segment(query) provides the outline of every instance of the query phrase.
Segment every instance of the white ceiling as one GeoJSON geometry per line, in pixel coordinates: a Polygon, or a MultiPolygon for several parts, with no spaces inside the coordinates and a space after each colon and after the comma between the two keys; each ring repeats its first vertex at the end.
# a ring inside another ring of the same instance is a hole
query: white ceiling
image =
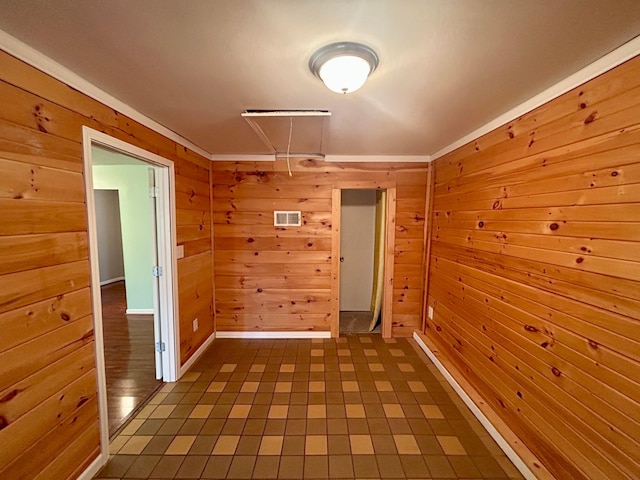
{"type": "Polygon", "coordinates": [[[575,72],[640,34],[640,0],[109,0],[0,0],[0,29],[36,49],[123,102],[213,154],[261,154],[271,153],[240,114],[247,109],[328,110],[333,114],[325,121],[321,153],[335,155],[428,155],[434,153],[575,72]],[[317,48],[339,40],[366,43],[378,53],[381,64],[361,90],[349,95],[332,94],[308,69],[308,59],[317,48]]]}

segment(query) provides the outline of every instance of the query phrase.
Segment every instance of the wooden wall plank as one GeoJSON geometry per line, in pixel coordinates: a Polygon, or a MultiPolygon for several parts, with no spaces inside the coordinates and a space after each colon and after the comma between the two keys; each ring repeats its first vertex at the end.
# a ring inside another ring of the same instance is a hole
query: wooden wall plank
{"type": "Polygon", "coordinates": [[[529,449],[532,471],[538,461],[558,478],[635,478],[640,476],[640,421],[640,338],[637,331],[640,318],[640,114],[640,57],[633,60],[436,160],[429,272],[428,302],[435,310],[435,319],[425,321],[425,335],[473,390],[480,392],[491,415],[510,426],[519,443],[529,449]]]}

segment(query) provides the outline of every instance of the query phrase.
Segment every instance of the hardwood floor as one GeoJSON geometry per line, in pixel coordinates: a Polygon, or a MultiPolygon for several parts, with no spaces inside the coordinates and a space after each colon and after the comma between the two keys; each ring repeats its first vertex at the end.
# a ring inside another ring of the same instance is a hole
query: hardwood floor
{"type": "Polygon", "coordinates": [[[109,433],[112,437],[132,414],[161,386],[162,382],[155,379],[155,367],[153,315],[126,315],[125,283],[121,281],[101,287],[104,340],[109,426],[109,433]]]}

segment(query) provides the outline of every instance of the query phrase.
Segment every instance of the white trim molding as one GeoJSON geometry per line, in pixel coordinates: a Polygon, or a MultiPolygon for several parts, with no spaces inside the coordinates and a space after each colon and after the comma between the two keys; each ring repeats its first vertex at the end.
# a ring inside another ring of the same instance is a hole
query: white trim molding
{"type": "Polygon", "coordinates": [[[351,163],[359,162],[362,163],[427,163],[431,161],[431,157],[428,155],[326,155],[324,160],[328,162],[351,163]]]}
{"type": "Polygon", "coordinates": [[[210,335],[200,347],[196,350],[184,364],[180,366],[177,379],[181,378],[192,366],[209,347],[212,344],[216,337],[216,333],[215,332],[210,335]]]}
{"type": "Polygon", "coordinates": [[[261,332],[251,331],[218,331],[216,334],[216,338],[256,339],[290,339],[313,338],[331,338],[331,331],[268,331],[261,332]]]}
{"type": "Polygon", "coordinates": [[[90,97],[112,108],[145,126],[189,149],[207,158],[211,157],[210,153],[161,124],[153,120],[89,82],[72,71],[0,29],[0,49],[6,52],[90,97]]]}
{"type": "Polygon", "coordinates": [[[155,313],[153,308],[148,309],[140,308],[133,308],[131,309],[127,308],[125,314],[130,315],[145,315],[149,314],[153,315],[155,313]]]}
{"type": "Polygon", "coordinates": [[[417,332],[414,331],[413,338],[429,358],[473,414],[496,442],[506,455],[520,472],[526,480],[536,480],[537,478],[520,457],[513,449],[506,440],[492,424],[470,397],[435,355],[424,342],[417,332]]]}
{"type": "Polygon", "coordinates": [[[103,286],[125,280],[125,277],[123,276],[119,277],[117,277],[105,280],[100,282],[100,286],[103,286]]]}
{"type": "Polygon", "coordinates": [[[638,36],[575,73],[569,76],[530,99],[508,111],[486,124],[431,155],[431,160],[435,160],[519,117],[579,86],[616,67],[628,60],[640,54],[640,36],[638,36]]]}
{"type": "Polygon", "coordinates": [[[211,154],[208,158],[213,162],[226,162],[251,161],[258,162],[263,161],[267,162],[268,161],[273,162],[277,159],[275,154],[252,154],[248,155],[236,154],[225,155],[211,154]]]}

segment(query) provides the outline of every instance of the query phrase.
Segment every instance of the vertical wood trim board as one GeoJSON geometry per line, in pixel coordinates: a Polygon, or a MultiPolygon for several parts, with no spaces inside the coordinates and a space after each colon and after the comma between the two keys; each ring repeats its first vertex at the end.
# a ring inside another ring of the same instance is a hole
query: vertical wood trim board
{"type": "Polygon", "coordinates": [[[434,173],[434,167],[431,162],[429,165],[427,191],[425,202],[425,224],[424,228],[425,248],[425,255],[423,261],[423,293],[422,320],[420,332],[424,331],[426,327],[425,319],[427,318],[428,314],[429,271],[431,253],[431,237],[433,218],[433,195],[434,173]]]}
{"type": "Polygon", "coordinates": [[[98,406],[96,387],[96,360],[90,289],[91,282],[87,240],[87,216],[83,170],[82,126],[87,126],[172,161],[175,166],[177,238],[185,247],[185,258],[178,260],[178,292],[180,324],[180,356],[183,364],[213,331],[212,304],[209,160],[30,66],[4,52],[0,52],[0,165],[3,173],[0,190],[0,324],[3,334],[0,344],[0,417],[0,478],[33,478],[41,472],[49,472],[51,478],[65,478],[78,475],[79,470],[95,462],[99,454],[98,406]],[[192,331],[191,322],[197,315],[201,327],[195,335],[192,331]]]}
{"type": "Polygon", "coordinates": [[[382,309],[382,338],[391,338],[393,331],[393,321],[391,321],[393,316],[394,301],[393,286],[395,253],[396,251],[395,236],[396,214],[397,204],[396,187],[386,188],[386,224],[385,247],[384,281],[382,309]]]}
{"type": "Polygon", "coordinates": [[[556,478],[608,478],[627,479],[640,478],[640,254],[640,58],[635,58],[436,160],[427,301],[435,310],[434,320],[426,319],[425,337],[483,399],[483,407],[501,419],[556,478]]]}
{"type": "Polygon", "coordinates": [[[334,163],[311,159],[292,159],[292,177],[288,175],[286,161],[280,158],[274,162],[214,162],[211,167],[214,186],[212,219],[214,226],[214,255],[217,331],[295,331],[330,332],[337,335],[339,307],[334,300],[338,297],[338,279],[331,274],[339,271],[339,209],[339,195],[342,188],[377,188],[396,189],[394,229],[388,237],[389,280],[394,279],[386,303],[391,335],[408,336],[420,326],[422,298],[422,266],[427,164],[411,163],[334,163]],[[299,227],[273,227],[273,210],[301,210],[303,224],[299,227]]]}
{"type": "Polygon", "coordinates": [[[341,232],[340,228],[341,222],[341,205],[342,207],[341,195],[342,191],[338,188],[332,188],[332,202],[331,206],[332,212],[331,245],[331,308],[330,306],[331,314],[331,336],[335,338],[339,336],[340,310],[340,282],[341,232]]]}

